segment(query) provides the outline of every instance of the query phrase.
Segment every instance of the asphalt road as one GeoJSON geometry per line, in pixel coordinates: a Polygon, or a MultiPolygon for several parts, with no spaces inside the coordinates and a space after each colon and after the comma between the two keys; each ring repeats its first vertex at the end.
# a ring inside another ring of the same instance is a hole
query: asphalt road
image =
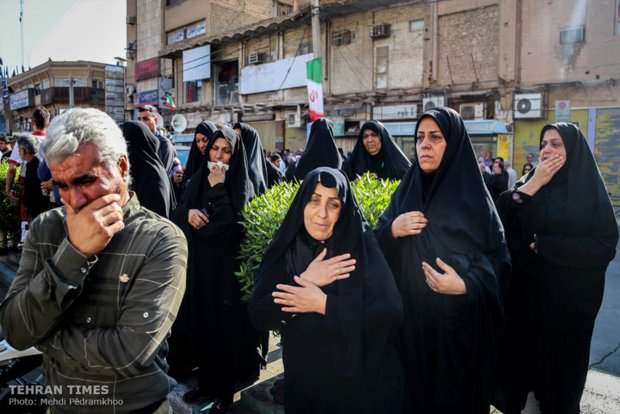
{"type": "MultiPolygon", "coordinates": [[[[590,362],[590,368],[620,376],[620,242],[616,250],[616,257],[609,266],[606,274],[605,291],[602,305],[597,318],[591,345],[590,362]]],[[[620,227],[620,209],[617,209],[616,216],[620,227]]]]}

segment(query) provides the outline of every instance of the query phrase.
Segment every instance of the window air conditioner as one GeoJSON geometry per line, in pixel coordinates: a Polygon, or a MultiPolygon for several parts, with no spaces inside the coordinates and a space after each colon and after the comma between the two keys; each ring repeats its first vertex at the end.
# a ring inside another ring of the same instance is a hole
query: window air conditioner
{"type": "Polygon", "coordinates": [[[463,120],[477,120],[484,119],[484,103],[469,103],[465,104],[460,104],[459,111],[463,120]]]}
{"type": "Polygon", "coordinates": [[[381,38],[390,37],[391,33],[391,25],[386,23],[382,23],[384,24],[374,25],[370,27],[370,37],[374,39],[381,38]]]}
{"type": "Polygon", "coordinates": [[[257,64],[264,63],[266,59],[265,53],[255,52],[248,54],[248,64],[257,64]]]}
{"type": "Polygon", "coordinates": [[[445,104],[443,96],[432,96],[427,98],[423,98],[423,111],[426,111],[433,108],[446,105],[445,104]]]}
{"type": "Polygon", "coordinates": [[[542,118],[542,111],[543,107],[542,102],[542,94],[515,94],[514,105],[514,119],[538,119],[542,118]]]}
{"type": "Polygon", "coordinates": [[[287,127],[292,128],[297,128],[301,127],[301,117],[296,113],[291,113],[287,115],[287,127]]]}

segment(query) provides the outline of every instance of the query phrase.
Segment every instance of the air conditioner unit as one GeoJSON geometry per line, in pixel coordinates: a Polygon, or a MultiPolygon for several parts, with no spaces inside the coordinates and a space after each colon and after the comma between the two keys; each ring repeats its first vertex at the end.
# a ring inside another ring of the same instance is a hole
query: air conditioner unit
{"type": "Polygon", "coordinates": [[[126,19],[126,24],[131,25],[135,25],[136,23],[136,16],[127,16],[126,19]]]}
{"type": "Polygon", "coordinates": [[[424,112],[430,109],[441,106],[444,106],[445,102],[444,101],[444,97],[442,96],[432,96],[427,98],[423,98],[423,110],[424,112]]]}
{"type": "Polygon", "coordinates": [[[350,44],[352,40],[352,32],[349,30],[343,30],[341,31],[333,32],[332,34],[331,43],[333,46],[337,46],[346,45],[350,44]]]}
{"type": "Polygon", "coordinates": [[[255,52],[248,54],[248,64],[258,64],[263,63],[266,61],[266,57],[265,53],[255,52]]]}
{"type": "Polygon", "coordinates": [[[135,42],[127,42],[127,45],[126,50],[131,51],[136,51],[137,49],[137,43],[135,42]]]}
{"type": "Polygon", "coordinates": [[[296,113],[291,113],[287,115],[287,127],[292,128],[297,128],[301,127],[301,117],[296,113]]]}
{"type": "Polygon", "coordinates": [[[384,24],[374,25],[370,27],[370,37],[374,39],[381,38],[390,37],[391,33],[391,25],[386,23],[382,23],[384,24]]]}
{"type": "Polygon", "coordinates": [[[542,94],[515,94],[514,105],[514,119],[537,119],[542,118],[543,103],[542,102],[542,94]]]}
{"type": "Polygon", "coordinates": [[[463,120],[475,120],[484,119],[484,103],[469,103],[465,104],[461,104],[459,107],[459,111],[463,120]]]}

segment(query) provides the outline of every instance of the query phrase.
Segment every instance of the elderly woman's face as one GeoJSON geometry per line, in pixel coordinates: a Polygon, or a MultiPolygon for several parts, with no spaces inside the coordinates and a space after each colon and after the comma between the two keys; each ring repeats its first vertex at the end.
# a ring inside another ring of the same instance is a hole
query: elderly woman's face
{"type": "Polygon", "coordinates": [[[444,153],[447,146],[447,142],[438,124],[430,117],[424,117],[420,123],[418,128],[416,142],[416,150],[418,162],[423,172],[428,173],[435,171],[439,168],[444,153]]]}
{"type": "Polygon", "coordinates": [[[376,132],[371,129],[365,129],[362,136],[363,138],[363,144],[369,155],[373,156],[378,154],[381,150],[382,144],[380,135],[376,132]]]}
{"type": "Polygon", "coordinates": [[[330,188],[324,187],[321,183],[317,183],[316,187],[310,199],[304,209],[304,222],[305,228],[308,233],[313,239],[321,241],[329,239],[333,233],[333,229],[339,218],[342,207],[342,203],[338,196],[336,188],[330,188]]]}

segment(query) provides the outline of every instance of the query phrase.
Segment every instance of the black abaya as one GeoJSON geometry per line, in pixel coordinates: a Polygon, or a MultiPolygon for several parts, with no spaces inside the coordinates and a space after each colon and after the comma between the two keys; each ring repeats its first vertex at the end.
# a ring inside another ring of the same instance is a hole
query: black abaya
{"type": "Polygon", "coordinates": [[[131,176],[132,176],[131,188],[135,193],[141,205],[165,218],[169,218],[171,213],[175,206],[175,197],[172,191],[171,183],[158,156],[158,140],[143,123],[135,121],[129,121],[120,125],[127,144],[131,176]]]}
{"type": "Polygon", "coordinates": [[[343,170],[348,176],[352,180],[368,171],[374,173],[378,178],[382,179],[401,180],[411,165],[411,163],[397,145],[389,132],[381,122],[372,120],[364,123],[362,127],[354,148],[344,165],[343,170]],[[364,146],[363,139],[364,130],[371,130],[378,134],[381,141],[381,149],[379,153],[374,156],[370,155],[364,146]]]}
{"type": "Polygon", "coordinates": [[[260,358],[257,352],[257,334],[246,329],[250,326],[245,307],[240,300],[240,288],[235,273],[238,269],[237,258],[243,230],[239,223],[241,210],[253,195],[253,188],[247,173],[247,162],[241,138],[231,128],[224,128],[215,132],[207,147],[207,155],[217,138],[224,138],[230,143],[233,151],[224,183],[211,187],[207,177],[211,173],[205,161],[189,182],[180,205],[173,214],[173,220],[184,232],[188,240],[189,253],[186,294],[172,332],[170,343],[171,367],[177,375],[188,368],[199,365],[199,386],[201,394],[217,398],[228,404],[232,402],[235,380],[258,375],[260,358]],[[209,215],[209,223],[197,231],[188,224],[189,209],[205,209],[209,215]]]}
{"type": "Polygon", "coordinates": [[[394,274],[404,301],[404,321],[401,330],[401,353],[407,377],[408,413],[488,413],[494,384],[495,361],[502,325],[502,309],[500,297],[500,281],[509,269],[509,258],[501,224],[482,179],[472,146],[460,115],[448,108],[436,108],[424,113],[418,122],[427,117],[434,118],[448,143],[438,169],[430,174],[423,173],[418,163],[414,163],[393,195],[389,206],[381,217],[377,231],[379,242],[394,274]],[[454,268],[463,280],[467,291],[462,295],[448,295],[433,292],[426,283],[422,265],[423,261],[439,270],[435,263],[438,257],[454,268]],[[400,214],[421,210],[429,222],[420,234],[396,239],[392,237],[391,225],[400,214]]]}
{"type": "MultiPolygon", "coordinates": [[[[513,191],[504,192],[498,201],[498,209],[505,227],[514,266],[510,287],[506,299],[506,331],[502,345],[498,368],[498,397],[497,406],[511,412],[524,406],[529,391],[534,391],[543,412],[568,414],[579,413],[579,405],[587,374],[591,338],[595,321],[603,296],[605,272],[609,263],[615,256],[618,239],[618,229],[610,199],[593,156],[581,131],[573,124],[558,123],[545,126],[541,132],[541,141],[546,131],[554,127],[561,135],[567,153],[565,165],[532,197],[522,193],[516,193],[517,201],[513,197],[513,191]],[[528,245],[536,240],[537,254],[528,245]]],[[[518,183],[517,187],[531,180],[535,173],[534,169],[518,183]]]]}
{"type": "Polygon", "coordinates": [[[319,168],[309,173],[305,178],[277,234],[264,257],[256,276],[256,284],[249,307],[250,316],[257,329],[280,329],[283,346],[283,358],[285,370],[285,409],[287,413],[398,413],[402,410],[401,368],[396,349],[396,335],[402,314],[402,303],[390,270],[368,225],[363,218],[343,173],[330,168],[319,168]],[[328,252],[325,259],[348,252],[357,260],[356,267],[348,279],[336,281],[320,289],[328,295],[325,316],[316,313],[301,313],[295,315],[281,311],[282,305],[274,304],[272,294],[278,283],[296,285],[292,276],[302,274],[311,262],[326,247],[328,252]],[[324,186],[337,189],[343,206],[332,236],[325,243],[312,239],[305,230],[303,211],[319,181],[324,186]]]}

